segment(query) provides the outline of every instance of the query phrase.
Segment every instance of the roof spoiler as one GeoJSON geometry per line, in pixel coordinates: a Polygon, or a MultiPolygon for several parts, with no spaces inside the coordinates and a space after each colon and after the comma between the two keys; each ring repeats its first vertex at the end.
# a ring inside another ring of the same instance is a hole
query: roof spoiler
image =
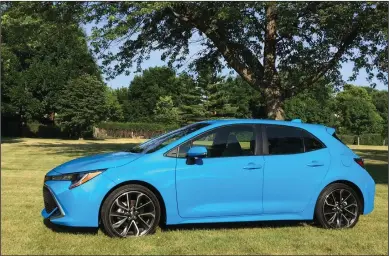
{"type": "Polygon", "coordinates": [[[328,133],[331,135],[333,135],[335,132],[336,131],[335,128],[330,127],[326,127],[327,134],[328,133]]]}

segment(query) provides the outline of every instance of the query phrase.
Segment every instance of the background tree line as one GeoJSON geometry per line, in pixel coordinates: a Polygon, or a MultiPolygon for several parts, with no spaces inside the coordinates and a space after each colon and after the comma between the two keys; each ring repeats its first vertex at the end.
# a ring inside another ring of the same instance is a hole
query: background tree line
{"type": "Polygon", "coordinates": [[[339,71],[340,63],[349,60],[355,63],[354,80],[360,68],[367,68],[370,80],[374,75],[387,85],[387,77],[383,72],[387,49],[387,5],[379,3],[264,3],[260,2],[240,3],[228,2],[217,4],[208,2],[162,3],[153,2],[147,3],[117,2],[113,3],[29,2],[1,3],[1,91],[2,134],[9,136],[29,135],[80,137],[91,135],[93,125],[104,122],[156,122],[173,126],[210,118],[269,118],[284,119],[301,118],[304,122],[319,123],[334,127],[344,134],[356,134],[377,133],[387,137],[387,91],[374,90],[374,84],[365,88],[348,85],[341,81],[339,71]],[[103,73],[112,77],[122,73],[128,74],[133,62],[139,66],[152,50],[163,50],[162,59],[167,60],[168,66],[150,68],[137,75],[130,84],[118,89],[112,89],[103,82],[103,73]],[[184,72],[176,73],[186,60],[189,46],[195,35],[203,48],[189,64],[184,72]],[[93,28],[90,47],[81,23],[105,21],[103,26],[93,28]],[[118,53],[110,53],[109,43],[120,40],[124,42],[118,53]],[[234,69],[239,76],[221,76],[220,72],[225,66],[234,69]],[[102,59],[102,66],[98,67],[96,58],[102,59]]]}

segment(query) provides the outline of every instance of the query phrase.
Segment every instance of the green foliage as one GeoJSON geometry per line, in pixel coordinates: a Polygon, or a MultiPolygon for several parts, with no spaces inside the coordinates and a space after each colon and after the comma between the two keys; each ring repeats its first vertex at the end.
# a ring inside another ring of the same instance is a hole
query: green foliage
{"type": "Polygon", "coordinates": [[[45,125],[40,123],[34,122],[32,123],[28,123],[22,132],[23,132],[23,136],[28,137],[49,138],[64,138],[68,137],[66,130],[62,127],[55,125],[45,125]]]}
{"type": "Polygon", "coordinates": [[[82,137],[91,132],[92,125],[101,122],[105,118],[107,111],[107,105],[105,101],[107,87],[97,78],[89,75],[84,75],[80,77],[72,80],[68,84],[65,90],[62,91],[62,96],[60,99],[60,108],[58,117],[59,123],[62,126],[69,132],[69,136],[74,137],[82,137]]]}
{"type": "Polygon", "coordinates": [[[383,136],[388,137],[388,91],[384,91],[372,90],[371,95],[373,103],[382,119],[383,130],[382,131],[383,136]]]}
{"type": "Polygon", "coordinates": [[[120,2],[110,3],[101,2],[86,6],[86,22],[108,20],[102,28],[94,27],[92,47],[103,61],[106,70],[112,77],[122,73],[128,74],[129,68],[136,64],[139,70],[143,61],[149,57],[152,51],[157,50],[162,52],[162,60],[167,60],[170,66],[180,67],[189,62],[189,67],[198,70],[209,64],[214,70],[219,71],[226,66],[235,70],[252,88],[262,91],[267,116],[274,118],[282,118],[283,112],[284,92],[299,92],[311,87],[322,78],[336,85],[342,85],[342,78],[338,69],[342,62],[350,61],[355,63],[351,80],[355,79],[360,69],[366,69],[370,79],[376,75],[379,80],[387,84],[386,69],[388,47],[387,42],[387,27],[388,21],[387,4],[380,2],[166,2],[120,2]],[[110,42],[123,40],[123,47],[116,53],[109,52],[110,42]],[[198,44],[200,49],[196,54],[189,56],[189,46],[192,42],[198,44]],[[111,69],[110,63],[115,63],[115,67],[111,69]]]}
{"type": "Polygon", "coordinates": [[[350,132],[353,134],[359,135],[365,133],[378,133],[382,132],[382,120],[381,116],[377,113],[376,109],[372,101],[371,97],[365,89],[357,86],[347,85],[344,90],[336,95],[336,114],[338,115],[339,129],[341,133],[350,132]]]}
{"type": "Polygon", "coordinates": [[[20,127],[33,120],[40,121],[46,120],[45,116],[52,116],[60,110],[60,99],[64,90],[69,81],[77,78],[84,74],[94,75],[101,82],[100,71],[88,49],[85,35],[75,18],[76,5],[47,2],[9,2],[2,3],[1,30],[1,80],[2,120],[19,119],[20,127]]]}
{"type": "Polygon", "coordinates": [[[144,123],[129,123],[107,122],[101,122],[103,123],[96,124],[95,127],[104,131],[105,136],[101,136],[101,132],[96,134],[96,137],[99,138],[99,136],[103,137],[118,138],[132,138],[136,137],[151,138],[158,135],[178,128],[179,127],[177,124],[173,124],[151,123],[152,122],[144,123]]]}
{"type": "Polygon", "coordinates": [[[287,120],[299,118],[304,122],[322,124],[329,126],[336,126],[336,118],[334,115],[334,101],[331,86],[321,86],[314,89],[316,90],[306,90],[290,98],[285,101],[285,115],[287,120]]]}
{"type": "Polygon", "coordinates": [[[106,120],[109,121],[123,121],[123,113],[122,106],[119,102],[117,95],[113,89],[107,87],[106,92],[105,99],[107,106],[106,105],[107,112],[105,116],[106,120]]]}
{"type": "Polygon", "coordinates": [[[343,143],[351,145],[356,145],[358,142],[358,136],[359,138],[359,144],[362,145],[388,145],[388,137],[383,136],[380,134],[363,134],[359,136],[355,135],[338,134],[337,136],[341,139],[343,143]]]}
{"type": "Polygon", "coordinates": [[[173,101],[171,96],[161,96],[156,104],[154,111],[154,118],[156,122],[164,123],[169,124],[177,124],[179,121],[179,113],[178,108],[174,106],[173,101]]]}
{"type": "Polygon", "coordinates": [[[202,87],[200,87],[192,77],[185,73],[180,74],[179,78],[181,90],[182,93],[180,97],[179,109],[181,122],[186,123],[200,120],[205,119],[208,115],[206,107],[204,103],[203,94],[204,96],[204,91],[202,87]]]}
{"type": "Polygon", "coordinates": [[[142,75],[139,75],[134,78],[129,87],[128,96],[129,100],[126,107],[123,104],[123,109],[127,117],[127,121],[132,121],[149,120],[154,114],[154,108],[161,96],[172,96],[173,104],[177,106],[181,90],[179,83],[174,70],[166,67],[153,67],[155,68],[150,68],[144,71],[142,75]]]}

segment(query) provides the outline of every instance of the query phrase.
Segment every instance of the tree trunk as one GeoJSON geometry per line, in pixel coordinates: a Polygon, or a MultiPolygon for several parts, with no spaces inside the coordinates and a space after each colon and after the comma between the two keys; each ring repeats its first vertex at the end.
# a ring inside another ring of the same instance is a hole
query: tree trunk
{"type": "Polygon", "coordinates": [[[264,58],[263,62],[264,70],[264,77],[263,81],[264,87],[264,94],[267,116],[272,119],[280,120],[284,120],[283,99],[281,89],[281,82],[278,73],[276,69],[276,47],[277,43],[276,32],[276,21],[277,17],[276,8],[276,2],[268,2],[266,8],[266,26],[264,48],[264,58]]]}

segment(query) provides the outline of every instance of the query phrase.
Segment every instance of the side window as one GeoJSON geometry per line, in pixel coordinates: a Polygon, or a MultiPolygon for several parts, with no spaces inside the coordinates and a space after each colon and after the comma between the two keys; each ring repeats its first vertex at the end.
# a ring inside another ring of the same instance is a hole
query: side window
{"type": "Polygon", "coordinates": [[[179,152],[178,157],[182,158],[186,156],[187,151],[193,146],[202,146],[206,147],[208,151],[207,158],[222,157],[249,156],[255,154],[255,134],[253,126],[245,125],[234,125],[230,126],[227,126],[216,129],[199,136],[183,144],[179,148],[179,152]]]}
{"type": "Polygon", "coordinates": [[[285,126],[279,126],[273,125],[275,126],[267,126],[266,131],[268,143],[268,151],[270,155],[290,154],[303,153],[304,151],[304,143],[302,135],[301,130],[293,127],[285,126]]]}
{"type": "Polygon", "coordinates": [[[321,149],[325,147],[323,143],[308,132],[304,131],[302,131],[303,137],[304,138],[305,152],[315,151],[316,150],[321,149]]]}

